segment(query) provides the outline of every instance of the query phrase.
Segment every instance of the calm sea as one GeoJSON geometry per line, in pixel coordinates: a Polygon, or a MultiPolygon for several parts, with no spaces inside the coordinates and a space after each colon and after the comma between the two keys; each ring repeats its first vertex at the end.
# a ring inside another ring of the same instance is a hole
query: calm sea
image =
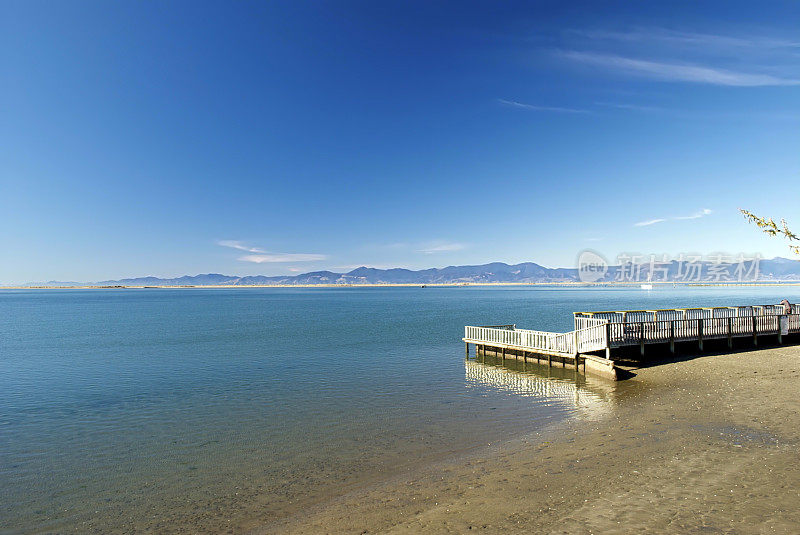
{"type": "Polygon", "coordinates": [[[515,370],[464,360],[463,325],[509,323],[544,330],[570,330],[572,311],[704,305],[730,305],[800,300],[800,288],[591,289],[522,287],[451,287],[447,288],[204,289],[62,290],[0,291],[0,529],[7,532],[122,531],[209,531],[250,529],[361,486],[420,469],[427,464],[554,425],[569,418],[595,418],[613,409],[613,387],[591,385],[573,374],[515,370]]]}

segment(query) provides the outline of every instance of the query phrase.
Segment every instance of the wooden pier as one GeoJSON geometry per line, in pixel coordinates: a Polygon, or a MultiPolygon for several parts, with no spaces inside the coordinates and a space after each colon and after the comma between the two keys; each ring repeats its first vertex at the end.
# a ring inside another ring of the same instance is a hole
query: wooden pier
{"type": "Polygon", "coordinates": [[[507,354],[516,358],[547,358],[550,364],[555,356],[557,362],[577,367],[583,364],[584,370],[610,376],[616,376],[612,359],[614,349],[636,347],[641,357],[645,355],[647,346],[658,344],[667,345],[673,354],[677,343],[695,343],[701,352],[706,340],[727,340],[728,347],[733,347],[734,338],[751,339],[756,346],[760,337],[769,337],[782,344],[786,335],[800,333],[800,306],[792,304],[790,312],[780,305],[752,305],[744,306],[589,312],[574,312],[574,330],[564,333],[518,329],[516,325],[466,326],[464,339],[468,356],[470,343],[476,346],[476,353],[490,351],[505,358],[507,354]]]}

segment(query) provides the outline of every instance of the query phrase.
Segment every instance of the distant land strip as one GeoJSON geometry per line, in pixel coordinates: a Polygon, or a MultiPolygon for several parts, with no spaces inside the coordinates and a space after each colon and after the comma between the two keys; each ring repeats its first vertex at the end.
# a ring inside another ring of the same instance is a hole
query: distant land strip
{"type": "MultiPolygon", "coordinates": [[[[405,287],[409,288],[430,287],[498,287],[509,286],[570,287],[631,287],[638,288],[644,283],[618,282],[602,282],[598,283],[572,282],[499,282],[479,283],[454,283],[416,284],[407,283],[403,284],[382,283],[344,284],[307,284],[229,285],[150,285],[146,286],[124,285],[100,286],[93,285],[75,286],[0,286],[0,290],[66,290],[85,289],[100,290],[123,289],[245,289],[268,288],[378,288],[405,287]]],[[[653,287],[679,286],[686,287],[769,287],[800,286],[800,281],[790,281],[770,280],[772,281],[700,283],[674,282],[652,282],[653,287]]]]}
{"type": "MultiPolygon", "coordinates": [[[[549,268],[530,262],[510,265],[505,263],[496,262],[487,264],[413,270],[400,268],[384,269],[361,267],[345,273],[318,271],[289,276],[234,276],[214,273],[172,278],[162,278],[153,276],[91,282],[73,282],[53,281],[8,285],[3,288],[95,288],[190,287],[285,287],[398,286],[521,285],[572,285],[587,284],[581,279],[577,268],[549,268]]],[[[741,264],[725,263],[674,261],[660,265],[650,276],[650,263],[608,266],[604,274],[592,283],[604,285],[672,284],[691,285],[731,285],[800,282],[800,261],[777,257],[759,261],[757,266],[749,265],[743,270],[741,264]]]]}

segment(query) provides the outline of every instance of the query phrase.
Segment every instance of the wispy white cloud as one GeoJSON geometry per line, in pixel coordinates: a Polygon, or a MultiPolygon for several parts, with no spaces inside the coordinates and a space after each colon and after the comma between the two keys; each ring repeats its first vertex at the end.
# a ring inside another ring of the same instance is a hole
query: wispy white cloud
{"type": "Polygon", "coordinates": [[[800,85],[800,79],[780,77],[767,74],[740,72],[718,68],[699,65],[651,61],[616,55],[574,51],[559,52],[561,56],[572,61],[608,68],[629,74],[642,76],[665,81],[699,83],[715,85],[747,87],[772,86],[791,86],[800,85]]]}
{"type": "Polygon", "coordinates": [[[259,263],[277,263],[300,262],[305,262],[318,261],[327,259],[327,255],[319,254],[289,253],[275,253],[273,254],[259,254],[247,255],[239,257],[238,260],[246,262],[259,263]]]}
{"type": "Polygon", "coordinates": [[[663,218],[658,218],[654,219],[648,220],[638,222],[633,225],[637,227],[648,226],[660,223],[667,221],[667,219],[663,218]]]}
{"type": "MultiPolygon", "coordinates": [[[[443,240],[428,240],[430,241],[416,242],[413,241],[392,243],[378,246],[382,249],[388,249],[400,251],[421,253],[428,254],[443,253],[459,251],[467,248],[470,244],[455,242],[451,242],[443,240]]],[[[379,267],[379,266],[369,264],[367,267],[379,267]]],[[[353,268],[363,266],[361,265],[354,265],[353,268]]],[[[348,266],[340,266],[343,267],[350,267],[348,266]]],[[[382,268],[386,267],[380,266],[382,268]]]]}
{"type": "Polygon", "coordinates": [[[768,50],[800,48],[800,41],[760,36],[748,36],[744,37],[710,33],[677,31],[661,28],[640,28],[623,31],[585,30],[573,30],[569,33],[595,40],[605,40],[629,42],[661,44],[671,46],[682,46],[727,49],[735,48],[740,49],[764,49],[768,50]]]}
{"type": "Polygon", "coordinates": [[[327,259],[327,255],[320,254],[298,253],[279,253],[269,252],[261,248],[249,246],[238,240],[220,240],[216,243],[221,246],[247,252],[252,254],[245,255],[238,258],[239,261],[255,263],[278,263],[318,261],[327,259]]]}
{"type": "Polygon", "coordinates": [[[576,114],[590,114],[591,111],[583,109],[546,106],[542,106],[523,103],[520,102],[502,99],[498,99],[498,102],[504,105],[526,110],[533,111],[576,114]]]}
{"type": "Polygon", "coordinates": [[[462,250],[466,248],[466,245],[461,243],[436,242],[425,245],[417,251],[426,254],[431,254],[452,252],[462,250]]]}
{"type": "Polygon", "coordinates": [[[645,112],[658,112],[667,111],[662,108],[653,106],[625,103],[616,103],[600,102],[596,102],[595,105],[605,107],[625,110],[645,112]]]}
{"type": "Polygon", "coordinates": [[[713,210],[707,209],[703,209],[699,211],[687,216],[677,216],[673,219],[680,220],[687,220],[698,219],[706,216],[711,214],[713,210]]]}
{"type": "Polygon", "coordinates": [[[639,227],[648,226],[672,220],[690,220],[699,219],[709,215],[713,213],[711,209],[705,208],[690,215],[684,216],[677,216],[670,218],[656,218],[635,223],[634,224],[635,227],[639,227]]]}
{"type": "Polygon", "coordinates": [[[263,253],[267,252],[262,249],[256,247],[252,247],[246,246],[243,242],[236,240],[221,240],[217,242],[218,245],[248,252],[253,253],[263,253]]]}

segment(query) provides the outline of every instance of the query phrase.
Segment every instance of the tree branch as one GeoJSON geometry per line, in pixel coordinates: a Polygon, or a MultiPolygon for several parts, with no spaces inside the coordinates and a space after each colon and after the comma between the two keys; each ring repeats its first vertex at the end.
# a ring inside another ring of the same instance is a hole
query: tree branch
{"type": "MultiPolygon", "coordinates": [[[[747,221],[756,225],[764,232],[771,236],[781,236],[791,242],[800,241],[800,237],[789,229],[788,225],[785,219],[781,219],[779,224],[775,222],[772,218],[766,218],[760,217],[745,209],[739,209],[747,221]]],[[[800,254],[800,245],[790,245],[789,247],[795,254],[800,254]]]]}

